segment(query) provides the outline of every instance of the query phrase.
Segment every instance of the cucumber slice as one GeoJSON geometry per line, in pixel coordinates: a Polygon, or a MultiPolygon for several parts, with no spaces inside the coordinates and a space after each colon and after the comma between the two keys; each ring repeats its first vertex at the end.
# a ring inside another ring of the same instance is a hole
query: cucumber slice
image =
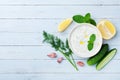
{"type": "Polygon", "coordinates": [[[88,59],[87,62],[88,65],[93,65],[101,61],[101,59],[106,55],[106,51],[107,53],[109,48],[108,44],[104,44],[99,52],[94,56],[88,59]]]}
{"type": "Polygon", "coordinates": [[[104,66],[105,68],[105,65],[109,63],[115,55],[117,51],[117,49],[115,48],[111,50],[107,53],[109,54],[105,56],[100,62],[100,63],[97,64],[96,67],[97,70],[101,70],[104,66]]]}

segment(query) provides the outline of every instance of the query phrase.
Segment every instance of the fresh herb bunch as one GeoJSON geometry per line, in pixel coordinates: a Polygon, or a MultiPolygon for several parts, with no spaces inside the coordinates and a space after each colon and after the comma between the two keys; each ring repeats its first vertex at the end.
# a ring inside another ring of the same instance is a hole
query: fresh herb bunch
{"type": "Polygon", "coordinates": [[[90,37],[90,38],[88,42],[88,50],[91,51],[92,50],[94,45],[94,41],[96,40],[96,35],[94,34],[93,33],[90,37]]]}
{"type": "Polygon", "coordinates": [[[44,40],[42,41],[48,43],[57,51],[58,51],[64,55],[66,59],[70,62],[75,69],[78,70],[77,66],[74,60],[71,49],[70,49],[68,44],[68,40],[66,38],[66,42],[63,42],[62,40],[55,36],[44,31],[43,32],[44,40]]]}
{"type": "Polygon", "coordinates": [[[92,19],[90,13],[88,13],[84,16],[80,15],[77,15],[73,16],[73,20],[78,23],[89,23],[96,26],[96,23],[94,19],[92,19]]]}

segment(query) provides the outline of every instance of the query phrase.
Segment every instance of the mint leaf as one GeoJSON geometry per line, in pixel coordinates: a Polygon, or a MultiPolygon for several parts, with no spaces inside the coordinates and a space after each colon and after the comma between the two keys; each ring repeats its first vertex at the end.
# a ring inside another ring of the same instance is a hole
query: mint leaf
{"type": "Polygon", "coordinates": [[[73,20],[78,23],[89,23],[95,26],[96,26],[96,24],[95,20],[92,19],[90,13],[88,13],[84,16],[81,15],[77,15],[73,16],[73,20]]]}
{"type": "Polygon", "coordinates": [[[96,39],[96,35],[94,34],[92,34],[89,39],[88,43],[87,47],[88,45],[88,49],[90,52],[93,48],[94,42],[96,39]]]}
{"type": "Polygon", "coordinates": [[[89,21],[91,17],[90,13],[87,13],[85,16],[85,21],[88,22],[89,22],[89,21]]]}
{"type": "Polygon", "coordinates": [[[73,20],[78,23],[83,23],[84,21],[84,17],[80,15],[75,15],[74,17],[73,15],[73,20]]]}
{"type": "Polygon", "coordinates": [[[89,40],[88,43],[92,43],[94,42],[89,40]]]}
{"type": "Polygon", "coordinates": [[[96,25],[96,24],[95,20],[91,19],[90,18],[90,23],[94,25],[95,27],[96,25]]]}
{"type": "Polygon", "coordinates": [[[90,37],[90,41],[93,42],[94,42],[96,38],[95,34],[92,34],[90,37]]]}
{"type": "Polygon", "coordinates": [[[88,49],[90,52],[93,48],[93,43],[88,43],[88,49]]]}

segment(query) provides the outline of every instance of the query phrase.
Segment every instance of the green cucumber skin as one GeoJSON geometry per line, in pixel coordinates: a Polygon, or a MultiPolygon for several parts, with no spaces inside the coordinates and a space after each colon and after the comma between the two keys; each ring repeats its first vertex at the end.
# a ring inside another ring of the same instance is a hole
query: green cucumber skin
{"type": "Polygon", "coordinates": [[[114,49],[110,50],[106,56],[96,65],[96,70],[98,70],[98,71],[105,67],[113,58],[116,54],[117,50],[115,47],[114,49]],[[112,56],[111,57],[111,55],[112,55],[112,56]],[[108,59],[110,60],[107,60],[108,59]]]}
{"type": "Polygon", "coordinates": [[[88,65],[93,65],[97,63],[105,56],[107,51],[108,51],[109,47],[108,44],[104,44],[101,49],[98,53],[98,54],[88,59],[87,62],[88,65]]]}

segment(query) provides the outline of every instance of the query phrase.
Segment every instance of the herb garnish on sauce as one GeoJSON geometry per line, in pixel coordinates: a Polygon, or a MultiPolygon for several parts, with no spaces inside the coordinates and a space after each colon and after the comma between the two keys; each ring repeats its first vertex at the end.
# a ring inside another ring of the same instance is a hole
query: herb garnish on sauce
{"type": "Polygon", "coordinates": [[[94,34],[92,34],[89,39],[88,44],[87,46],[89,51],[91,51],[92,50],[94,45],[94,41],[96,40],[96,35],[94,34]]]}

